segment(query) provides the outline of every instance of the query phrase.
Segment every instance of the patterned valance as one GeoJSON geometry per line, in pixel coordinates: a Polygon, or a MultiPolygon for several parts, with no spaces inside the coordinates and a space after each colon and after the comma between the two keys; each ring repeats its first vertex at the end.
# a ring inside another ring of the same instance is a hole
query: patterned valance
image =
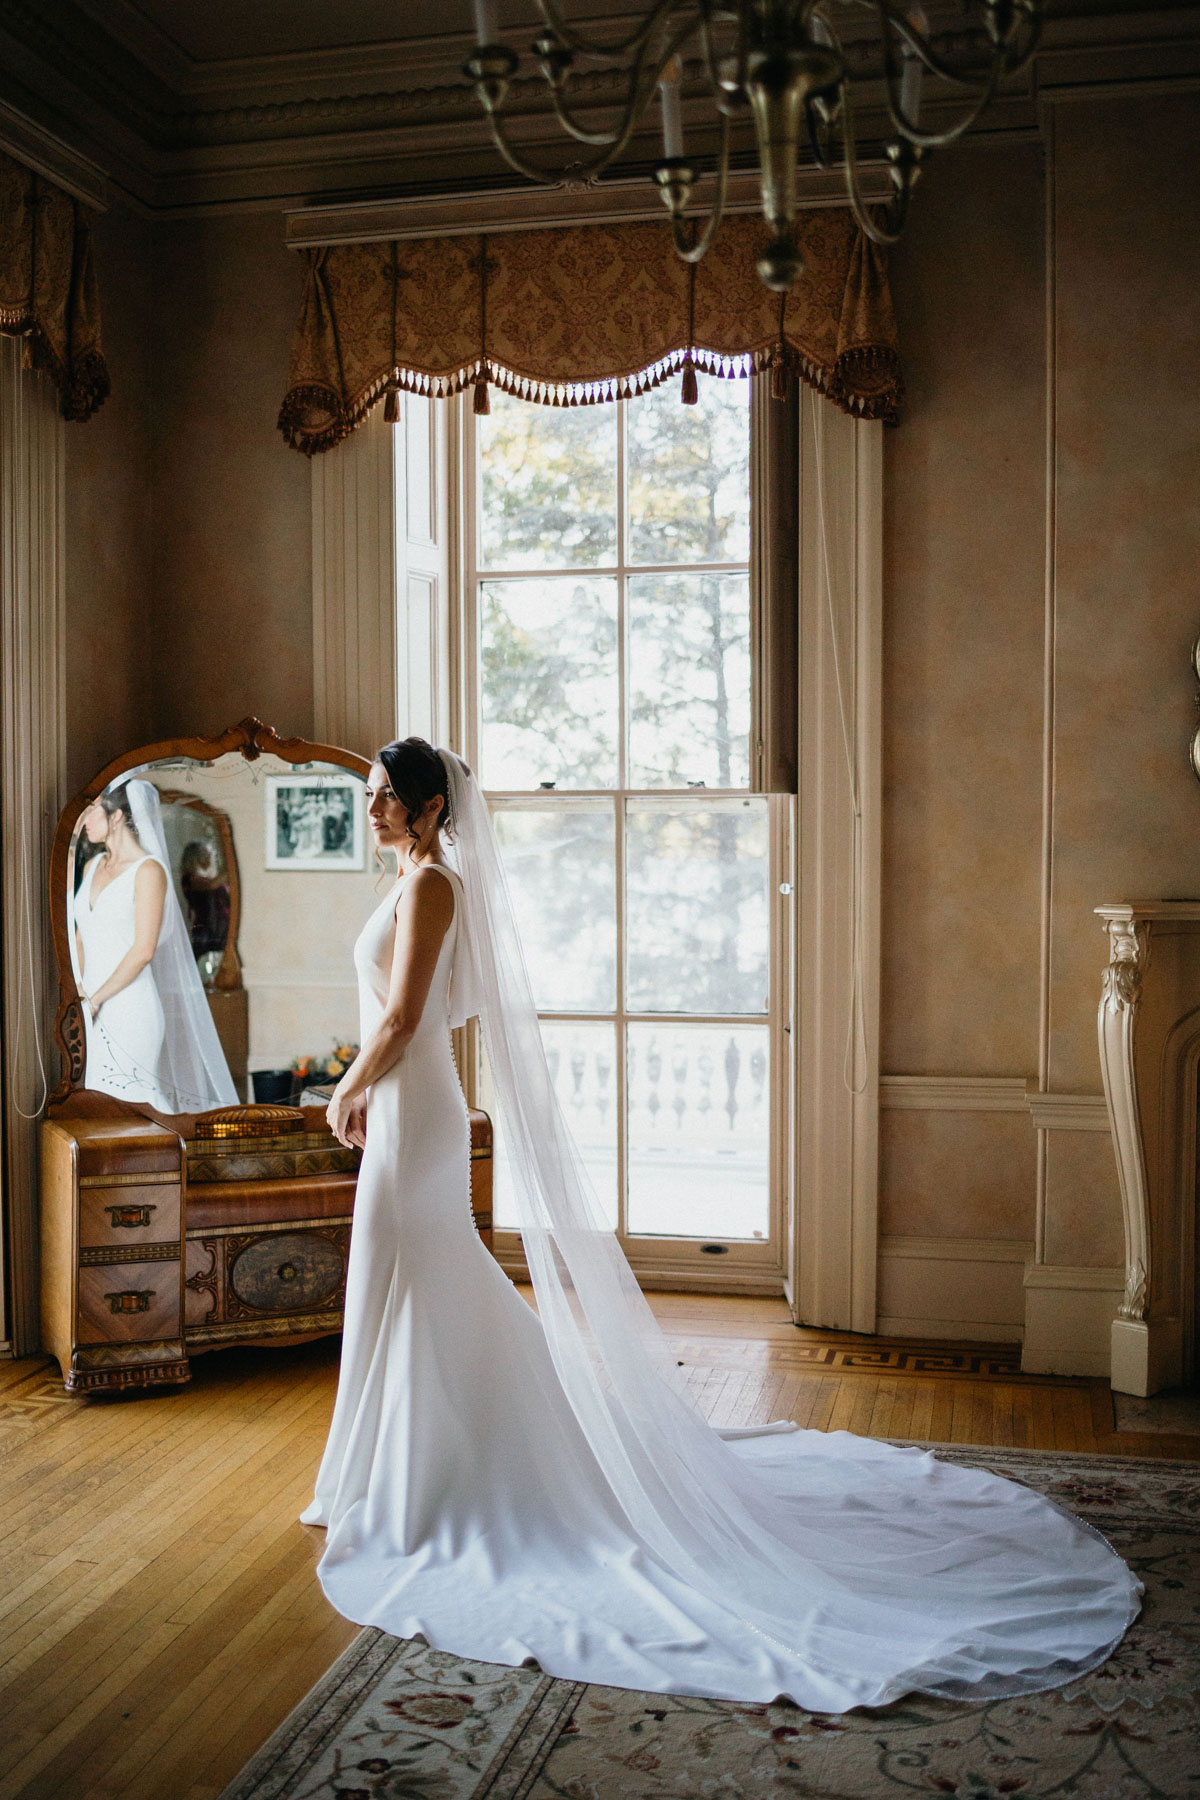
{"type": "Polygon", "coordinates": [[[702,263],[688,266],[676,256],[665,221],[342,245],[308,251],[306,287],[279,424],[288,443],[310,455],[331,448],[356,428],[380,397],[403,390],[444,396],[474,385],[476,410],[486,410],[488,382],[545,405],[590,404],[644,391],[683,368],[685,400],[697,368],[722,376],[766,368],[797,374],[845,410],[867,418],[895,419],[902,388],[885,254],[868,241],[845,210],[822,210],[803,215],[797,235],[806,270],[786,297],[767,291],[755,271],[765,232],[757,215],[726,218],[702,263]]]}
{"type": "Polygon", "coordinates": [[[24,337],[26,366],[46,369],[57,388],[61,413],[68,420],[87,420],[108,395],[110,383],[100,341],[100,306],[91,249],[88,213],[81,203],[0,150],[0,334],[24,337]]]}

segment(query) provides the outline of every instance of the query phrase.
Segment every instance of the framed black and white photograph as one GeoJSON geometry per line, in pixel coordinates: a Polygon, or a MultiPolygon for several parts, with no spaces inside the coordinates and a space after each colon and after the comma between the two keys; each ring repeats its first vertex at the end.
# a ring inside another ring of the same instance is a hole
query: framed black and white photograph
{"type": "Polygon", "coordinates": [[[316,871],[359,871],[364,865],[363,782],[353,774],[299,774],[271,775],[266,778],[266,869],[271,870],[316,871]]]}

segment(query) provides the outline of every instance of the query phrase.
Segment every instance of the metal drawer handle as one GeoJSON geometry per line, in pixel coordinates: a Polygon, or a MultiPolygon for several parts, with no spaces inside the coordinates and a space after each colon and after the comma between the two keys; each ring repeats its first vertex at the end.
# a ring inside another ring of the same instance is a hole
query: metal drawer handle
{"type": "Polygon", "coordinates": [[[287,1262],[280,1266],[277,1272],[279,1279],[284,1282],[289,1282],[296,1279],[299,1272],[293,1263],[287,1262]]]}
{"type": "Polygon", "coordinates": [[[104,1297],[109,1301],[111,1313],[116,1314],[142,1313],[149,1310],[151,1300],[155,1297],[155,1290],[127,1290],[107,1293],[104,1297]]]}
{"type": "Polygon", "coordinates": [[[104,1209],[109,1215],[112,1228],[117,1229],[122,1228],[135,1229],[149,1226],[151,1222],[151,1214],[158,1208],[154,1203],[137,1205],[110,1205],[104,1209]]]}

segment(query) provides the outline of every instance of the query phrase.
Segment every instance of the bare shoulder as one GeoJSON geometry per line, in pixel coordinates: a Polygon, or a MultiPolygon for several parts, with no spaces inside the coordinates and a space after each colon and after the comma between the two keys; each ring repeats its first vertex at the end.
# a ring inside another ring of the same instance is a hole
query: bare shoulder
{"type": "Polygon", "coordinates": [[[400,905],[408,909],[416,929],[436,934],[440,938],[448,928],[453,916],[455,899],[451,880],[427,866],[414,871],[406,877],[401,890],[400,905]]]}
{"type": "Polygon", "coordinates": [[[165,895],[167,882],[166,872],[156,858],[148,856],[135,871],[135,886],[137,890],[150,894],[165,895]]]}

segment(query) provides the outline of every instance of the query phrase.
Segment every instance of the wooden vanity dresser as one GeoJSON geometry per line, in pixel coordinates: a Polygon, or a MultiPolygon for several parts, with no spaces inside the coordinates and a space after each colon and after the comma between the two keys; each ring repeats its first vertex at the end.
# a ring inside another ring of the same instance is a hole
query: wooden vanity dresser
{"type": "MultiPolygon", "coordinates": [[[[340,1331],[359,1152],[337,1144],[318,1109],[254,1106],[223,1109],[186,1123],[187,1136],[114,1100],[86,1093],[42,1126],[42,1315],[44,1348],[59,1360],[67,1390],[81,1393],[187,1381],[195,1354],[234,1344],[293,1344],[340,1331]]],[[[471,1113],[471,1193],[477,1228],[491,1247],[492,1131],[486,1114],[471,1113]]]]}

